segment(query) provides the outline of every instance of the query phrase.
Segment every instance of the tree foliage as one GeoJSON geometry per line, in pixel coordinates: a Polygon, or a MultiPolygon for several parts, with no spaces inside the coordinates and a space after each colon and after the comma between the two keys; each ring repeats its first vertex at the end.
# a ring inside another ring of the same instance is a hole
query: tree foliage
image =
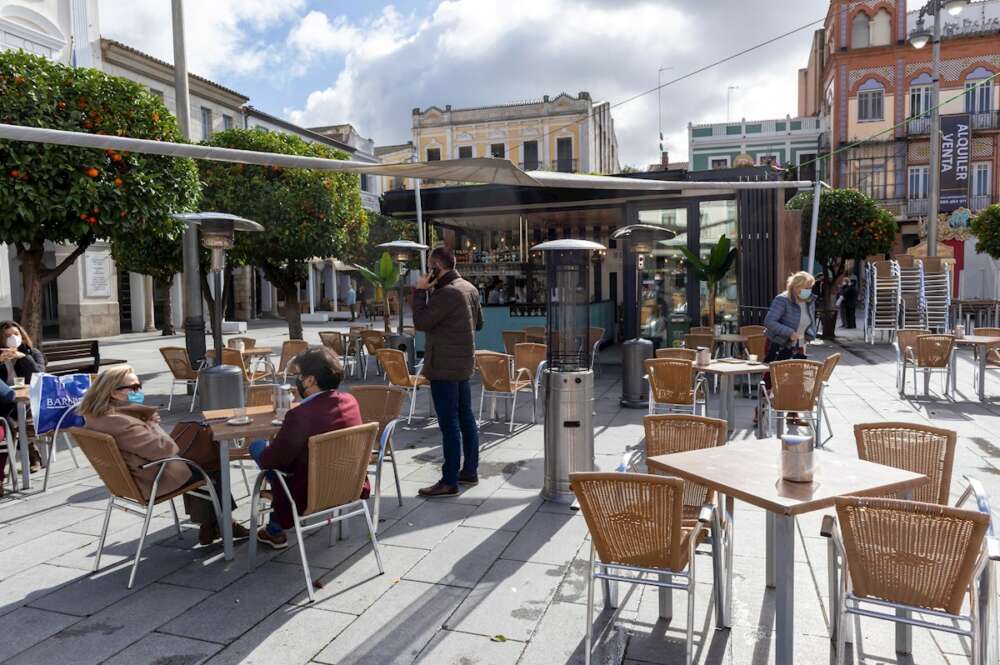
{"type": "Polygon", "coordinates": [[[980,211],[973,219],[971,223],[971,229],[977,238],[976,247],[977,252],[986,254],[996,260],[1000,260],[1000,204],[994,204],[980,211]]]}
{"type": "MultiPolygon", "coordinates": [[[[183,236],[186,225],[178,220],[169,218],[163,222],[156,224],[136,223],[126,232],[113,232],[111,238],[111,253],[118,270],[132,272],[150,276],[155,282],[163,285],[169,289],[173,284],[176,274],[183,271],[183,236]]],[[[168,296],[165,302],[164,315],[160,325],[164,335],[174,335],[171,300],[168,296]]]]}
{"type": "MultiPolygon", "coordinates": [[[[356,174],[213,162],[198,162],[204,188],[201,210],[233,213],[261,223],[265,231],[258,233],[238,233],[228,259],[235,265],[252,265],[262,270],[266,278],[284,292],[290,337],[300,340],[302,333],[296,284],[307,282],[308,261],[314,257],[353,256],[367,243],[367,218],[361,206],[359,178],[356,174]]],[[[296,136],[259,129],[230,129],[216,134],[205,144],[221,147],[334,159],[346,159],[346,154],[317,143],[308,143],[296,136]]]]}
{"type": "Polygon", "coordinates": [[[356,265],[361,275],[375,287],[382,291],[384,303],[384,331],[387,335],[391,333],[390,310],[388,294],[398,283],[401,273],[401,267],[393,261],[389,253],[383,250],[380,258],[371,269],[360,265],[356,265]]]}
{"type": "MultiPolygon", "coordinates": [[[[875,200],[866,194],[850,189],[823,190],[820,199],[817,240],[816,245],[816,260],[822,268],[826,279],[825,299],[827,308],[831,305],[835,285],[844,274],[849,260],[862,260],[869,256],[886,254],[891,250],[898,228],[896,221],[889,211],[879,207],[875,200]]],[[[812,194],[801,194],[800,201],[804,242],[807,243],[811,231],[812,209],[812,194]]]]}
{"type": "Polygon", "coordinates": [[[737,255],[737,250],[731,247],[731,242],[724,233],[711,248],[707,261],[685,247],[679,247],[687,263],[692,268],[697,279],[707,284],[709,300],[709,326],[715,326],[715,306],[719,283],[723,280],[732,267],[737,255]]]}
{"type": "MultiPolygon", "coordinates": [[[[41,337],[41,288],[59,275],[96,240],[109,238],[114,234],[144,233],[159,228],[172,212],[193,208],[197,200],[199,188],[195,163],[189,159],[23,142],[0,141],[0,242],[14,244],[24,277],[25,295],[21,319],[30,335],[41,337]],[[45,241],[76,246],[74,251],[53,269],[42,265],[45,241]]],[[[0,51],[0,122],[35,127],[167,141],[182,141],[176,122],[161,100],[142,85],[89,68],[71,68],[24,51],[0,51]]]]}

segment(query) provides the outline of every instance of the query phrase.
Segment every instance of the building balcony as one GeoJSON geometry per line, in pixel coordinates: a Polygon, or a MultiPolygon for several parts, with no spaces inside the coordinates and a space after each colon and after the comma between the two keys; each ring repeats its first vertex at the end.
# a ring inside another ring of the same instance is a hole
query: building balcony
{"type": "Polygon", "coordinates": [[[545,164],[539,159],[534,160],[529,160],[522,162],[518,164],[519,168],[523,171],[530,171],[545,170],[545,164]]]}
{"type": "Polygon", "coordinates": [[[575,173],[579,170],[577,166],[578,163],[576,159],[556,159],[551,162],[551,170],[553,171],[567,173],[575,173]]]}
{"type": "Polygon", "coordinates": [[[930,131],[931,119],[929,116],[922,116],[909,118],[907,122],[907,129],[908,135],[913,136],[928,135],[930,131]]]}
{"type": "Polygon", "coordinates": [[[907,199],[906,211],[908,216],[913,217],[925,217],[928,215],[929,205],[929,200],[926,198],[921,198],[917,199],[907,199]]]}
{"type": "Polygon", "coordinates": [[[807,136],[812,136],[828,129],[820,117],[807,116],[798,118],[787,117],[778,119],[759,120],[746,120],[722,123],[695,124],[689,125],[689,136],[692,143],[696,144],[702,141],[706,142],[721,139],[746,137],[751,138],[780,136],[784,137],[807,136]]]}
{"type": "MultiPolygon", "coordinates": [[[[929,209],[929,199],[925,198],[908,199],[906,208],[908,216],[915,217],[927,217],[929,209]]],[[[969,200],[969,208],[973,213],[977,213],[989,206],[1000,202],[1000,197],[993,195],[983,195],[979,196],[972,196],[969,200]]]]}
{"type": "Polygon", "coordinates": [[[982,195],[980,196],[976,196],[970,197],[970,208],[973,213],[977,213],[989,206],[995,204],[1000,203],[1000,198],[996,195],[982,195]]]}
{"type": "MultiPolygon", "coordinates": [[[[989,112],[971,114],[971,123],[973,131],[980,131],[1000,129],[1000,112],[994,111],[989,112]]],[[[907,125],[908,136],[920,136],[929,135],[930,132],[931,120],[930,116],[908,118],[907,125]]]]}

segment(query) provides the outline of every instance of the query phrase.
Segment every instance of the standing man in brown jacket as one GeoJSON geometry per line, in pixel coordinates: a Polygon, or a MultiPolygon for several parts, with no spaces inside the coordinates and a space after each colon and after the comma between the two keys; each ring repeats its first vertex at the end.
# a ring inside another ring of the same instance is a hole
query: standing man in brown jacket
{"type": "Polygon", "coordinates": [[[474,368],[475,332],[482,329],[483,323],[479,294],[475,286],[463,279],[455,269],[455,256],[449,248],[439,247],[431,252],[429,259],[430,273],[419,278],[414,292],[412,309],[415,329],[426,334],[423,374],[430,380],[432,397],[442,435],[444,459],[441,480],[429,487],[420,489],[419,494],[426,497],[453,496],[458,494],[458,484],[477,485],[478,479],[479,433],[471,402],[470,378],[474,368]]]}

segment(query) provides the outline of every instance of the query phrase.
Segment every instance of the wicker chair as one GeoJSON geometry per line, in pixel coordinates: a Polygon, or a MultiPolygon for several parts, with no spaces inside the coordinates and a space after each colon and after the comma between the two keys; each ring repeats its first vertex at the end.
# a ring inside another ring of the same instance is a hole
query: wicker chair
{"type": "Polygon", "coordinates": [[[910,362],[910,354],[912,349],[916,347],[916,340],[918,337],[931,334],[930,329],[920,328],[901,328],[896,331],[895,347],[896,353],[896,386],[900,393],[903,394],[905,382],[905,372],[910,362]]]}
{"type": "Polygon", "coordinates": [[[512,431],[516,409],[516,399],[519,392],[527,390],[532,394],[532,423],[536,419],[534,385],[530,371],[526,368],[513,369],[514,357],[509,355],[489,352],[477,352],[475,356],[476,366],[480,374],[482,387],[478,420],[482,423],[482,415],[486,397],[490,397],[492,401],[491,416],[495,418],[496,398],[510,400],[509,431],[512,431]]]}
{"type": "Polygon", "coordinates": [[[759,383],[758,402],[762,409],[761,425],[766,427],[765,436],[772,436],[780,432],[779,423],[783,420],[783,416],[794,414],[800,419],[809,420],[815,429],[819,420],[818,401],[822,390],[823,372],[823,364],[815,361],[797,359],[772,362],[769,367],[771,378],[771,392],[768,391],[763,381],[759,383]]]}
{"type": "MultiPolygon", "coordinates": [[[[739,327],[739,335],[746,337],[761,336],[765,334],[766,328],[760,325],[745,325],[739,327]]],[[[763,358],[762,354],[761,358],[763,358]]]]}
{"type": "Polygon", "coordinates": [[[360,371],[361,361],[361,355],[363,347],[360,336],[363,331],[371,330],[370,326],[361,325],[349,326],[349,331],[347,335],[347,354],[353,356],[354,377],[360,371]]]}
{"type": "Polygon", "coordinates": [[[359,337],[361,345],[360,349],[363,351],[363,360],[358,360],[363,362],[363,380],[367,379],[369,360],[376,359],[376,372],[379,373],[380,369],[377,360],[376,351],[385,347],[385,336],[383,332],[374,330],[364,330],[359,333],[359,337]]]}
{"type": "Polygon", "coordinates": [[[243,343],[244,348],[256,348],[256,339],[251,337],[243,336],[237,336],[229,339],[226,344],[228,348],[238,348],[239,342],[243,343]]]}
{"type": "Polygon", "coordinates": [[[276,384],[257,384],[247,387],[246,404],[247,407],[254,407],[265,406],[274,407],[275,399],[275,391],[276,384]]]}
{"type": "Polygon", "coordinates": [[[670,412],[676,410],[687,411],[695,415],[700,404],[703,416],[707,413],[707,391],[704,379],[698,376],[693,362],[677,358],[656,358],[645,360],[646,377],[649,383],[649,414],[654,414],[660,411],[670,412]],[[697,398],[700,392],[702,399],[697,398]]]}
{"type": "Polygon", "coordinates": [[[523,329],[525,336],[525,341],[531,343],[535,343],[546,344],[546,328],[543,326],[528,326],[523,329]]]}
{"type": "Polygon", "coordinates": [[[288,376],[298,374],[292,367],[292,361],[299,355],[309,349],[309,343],[303,340],[285,340],[282,345],[281,354],[277,371],[282,377],[282,381],[287,383],[288,376]]]}
{"type": "Polygon", "coordinates": [[[189,412],[193,412],[194,406],[197,399],[199,383],[199,376],[197,370],[192,366],[186,347],[161,347],[160,352],[172,375],[170,397],[168,401],[168,411],[172,411],[172,402],[178,382],[186,387],[193,386],[193,392],[189,412]]]}
{"type": "Polygon", "coordinates": [[[352,373],[352,364],[356,360],[353,354],[349,352],[350,344],[344,333],[337,331],[320,331],[318,334],[322,344],[336,354],[344,364],[345,372],[352,373]]]}
{"type": "MultiPolygon", "coordinates": [[[[987,354],[985,367],[986,371],[1000,371],[1000,345],[989,345],[983,351],[987,354]]],[[[972,334],[976,335],[994,337],[1000,337],[1000,328],[990,327],[975,327],[972,334]]],[[[979,362],[974,363],[973,383],[974,387],[978,385],[979,362]]],[[[974,347],[978,355],[979,352],[978,347],[974,347]]]]}
{"type": "Polygon", "coordinates": [[[515,345],[514,354],[514,370],[526,369],[531,378],[534,396],[536,402],[540,393],[542,379],[546,365],[547,346],[543,344],[527,343],[515,345]]]}
{"type": "MultiPolygon", "coordinates": [[[[401,350],[382,348],[375,351],[376,358],[384,373],[389,384],[401,388],[406,391],[410,399],[409,413],[407,419],[408,425],[412,420],[420,387],[430,387],[430,381],[419,373],[415,375],[409,373],[405,354],[401,350]]],[[[430,398],[429,396],[428,415],[430,417],[430,398]]]]}
{"type": "Polygon", "coordinates": [[[984,495],[976,498],[980,509],[968,510],[918,502],[881,498],[840,497],[836,499],[837,520],[825,517],[821,534],[831,539],[837,552],[844,560],[847,573],[841,577],[836,591],[835,664],[840,665],[844,660],[848,615],[879,619],[966,636],[972,640],[972,665],[984,665],[988,662],[989,632],[994,627],[983,618],[990,617],[996,594],[992,575],[983,575],[993,561],[1000,560],[1000,549],[991,533],[991,518],[984,495]],[[968,615],[961,612],[966,597],[971,605],[968,615]],[[922,618],[929,615],[938,620],[934,622],[922,618]]]}
{"type": "Polygon", "coordinates": [[[243,372],[247,385],[252,385],[262,378],[273,375],[270,371],[256,371],[247,366],[243,353],[236,349],[222,348],[222,364],[237,367],[243,372]]]}
{"type": "Polygon", "coordinates": [[[304,532],[330,525],[330,541],[334,539],[333,523],[355,517],[364,517],[380,574],[384,573],[381,555],[372,520],[366,500],[360,498],[379,427],[378,423],[369,423],[310,437],[308,441],[308,488],[306,509],[300,514],[285,481],[286,473],[277,470],[263,471],[258,476],[252,494],[249,548],[249,568],[252,572],[256,566],[256,532],[260,525],[260,519],[272,509],[261,504],[262,484],[272,473],[281,489],[272,486],[272,491],[284,491],[291,506],[296,537],[304,572],[306,590],[311,603],[315,600],[312,581],[304,541],[304,532]]]}
{"type": "MultiPolygon", "coordinates": [[[[907,355],[908,363],[913,372],[914,396],[917,390],[917,371],[923,372],[924,378],[924,395],[928,396],[929,392],[931,374],[937,373],[942,375],[944,383],[944,391],[946,395],[951,395],[952,381],[954,338],[950,335],[939,335],[931,334],[917,336],[915,346],[909,348],[907,355]]],[[[905,396],[905,372],[904,370],[901,394],[905,396]]]]}
{"type": "Polygon", "coordinates": [[[655,358],[665,358],[680,359],[695,362],[697,357],[697,352],[695,349],[681,348],[666,347],[655,350],[655,358]]]}
{"type": "Polygon", "coordinates": [[[746,343],[744,341],[744,347],[747,357],[751,355],[756,355],[759,362],[765,359],[767,351],[767,340],[765,334],[758,334],[756,335],[747,335],[746,343]]]}
{"type": "Polygon", "coordinates": [[[110,493],[92,572],[98,572],[112,511],[116,509],[143,517],[143,523],[127,586],[132,589],[146,535],[157,504],[169,502],[178,536],[182,538],[179,520],[173,499],[186,493],[190,493],[212,502],[217,521],[221,522],[220,506],[213,486],[204,470],[194,462],[180,457],[170,457],[143,464],[140,469],[158,468],[148,497],[140,490],[123,458],[116,442],[112,436],[83,428],[70,428],[69,433],[87,458],[110,493]],[[188,465],[201,479],[191,481],[171,492],[164,494],[157,494],[158,485],[167,463],[182,463],[188,465]],[[203,488],[208,491],[206,495],[196,491],[203,488]]]}
{"type": "Polygon", "coordinates": [[[525,331],[510,330],[506,330],[501,333],[506,354],[514,355],[516,345],[527,342],[525,331]]]}
{"type": "MultiPolygon", "coordinates": [[[[712,504],[705,504],[694,523],[685,523],[682,513],[684,486],[682,479],[643,474],[606,472],[570,473],[571,487],[577,498],[591,537],[590,561],[587,574],[587,606],[584,663],[590,665],[594,641],[599,644],[609,628],[613,627],[622,607],[626,606],[637,585],[655,586],[662,590],[679,590],[687,593],[686,664],[691,665],[693,652],[696,547],[717,517],[712,504]],[[631,584],[629,591],[595,639],[593,626],[594,580],[631,584]]],[[[720,589],[715,585],[716,603],[720,589]]]]}
{"type": "Polygon", "coordinates": [[[715,343],[715,338],[713,334],[709,333],[689,333],[684,336],[683,345],[686,348],[695,350],[701,347],[707,348],[710,352],[714,351],[715,343]]]}
{"type": "Polygon", "coordinates": [[[398,505],[403,507],[401,485],[392,442],[392,438],[395,429],[402,420],[401,413],[403,402],[406,397],[405,391],[392,386],[363,385],[353,387],[350,392],[358,402],[363,422],[367,423],[374,422],[379,424],[377,446],[372,452],[371,464],[375,464],[375,477],[373,521],[377,532],[380,519],[382,465],[387,460],[391,463],[394,474],[398,505]]]}
{"type": "Polygon", "coordinates": [[[820,391],[817,398],[816,445],[822,447],[833,437],[833,429],[826,409],[824,393],[834,370],[842,355],[841,353],[834,353],[829,356],[823,361],[820,376],[820,391]],[[825,437],[823,434],[822,425],[825,421],[828,433],[825,437]]]}

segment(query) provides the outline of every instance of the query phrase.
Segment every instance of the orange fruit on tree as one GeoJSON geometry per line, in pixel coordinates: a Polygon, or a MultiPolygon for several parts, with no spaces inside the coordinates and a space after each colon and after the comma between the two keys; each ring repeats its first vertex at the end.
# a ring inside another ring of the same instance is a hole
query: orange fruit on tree
{"type": "Polygon", "coordinates": [[[14,178],[19,178],[20,176],[20,171],[16,169],[14,169],[10,171],[9,175],[14,178]]]}
{"type": "Polygon", "coordinates": [[[99,170],[93,167],[89,167],[85,172],[86,175],[92,178],[96,178],[99,174],[99,170]]]}
{"type": "Polygon", "coordinates": [[[114,183],[116,187],[121,187],[124,181],[120,178],[115,178],[114,183]]]}

